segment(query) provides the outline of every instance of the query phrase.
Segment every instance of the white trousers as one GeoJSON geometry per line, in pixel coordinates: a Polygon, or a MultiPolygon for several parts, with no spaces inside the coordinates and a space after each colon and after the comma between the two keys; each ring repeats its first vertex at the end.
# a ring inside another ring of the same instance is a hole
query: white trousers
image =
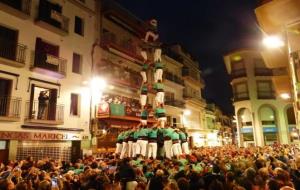
{"type": "Polygon", "coordinates": [[[172,158],[172,140],[165,140],[164,142],[164,146],[166,157],[170,159],[172,158]]]}
{"type": "Polygon", "coordinates": [[[140,73],[142,77],[143,83],[147,82],[147,75],[146,71],[141,71],[140,73]]]}
{"type": "Polygon", "coordinates": [[[150,142],[148,145],[148,158],[153,157],[153,159],[156,159],[157,153],[157,143],[155,142],[150,142]]]}
{"type": "Polygon", "coordinates": [[[144,60],[147,60],[147,52],[145,51],[141,51],[141,56],[142,56],[144,60]]]}
{"type": "Polygon", "coordinates": [[[173,156],[178,156],[182,154],[181,146],[180,143],[176,143],[172,145],[172,152],[173,156]]]}
{"type": "Polygon", "coordinates": [[[158,80],[162,81],[163,71],[163,69],[156,69],[155,73],[154,74],[154,81],[155,83],[159,81],[158,80]]]}
{"type": "Polygon", "coordinates": [[[184,154],[190,154],[188,143],[189,142],[185,142],[183,143],[182,144],[182,150],[184,154]]]}
{"type": "Polygon", "coordinates": [[[120,159],[123,159],[126,155],[126,151],[127,153],[128,147],[127,142],[123,142],[122,147],[121,156],[120,154],[120,159]]]}
{"type": "Polygon", "coordinates": [[[137,154],[140,154],[140,148],[138,144],[136,143],[138,142],[133,142],[133,143],[132,147],[133,145],[132,150],[132,157],[136,157],[137,154]]]}
{"type": "Polygon", "coordinates": [[[139,155],[140,154],[145,157],[146,155],[148,141],[146,140],[137,140],[137,144],[139,145],[140,149],[139,155]]]}
{"type": "Polygon", "coordinates": [[[147,125],[147,120],[141,120],[141,124],[144,126],[147,125]]]}
{"type": "Polygon", "coordinates": [[[140,103],[142,108],[144,108],[145,104],[146,106],[147,100],[147,95],[141,94],[140,97],[140,103]]]}
{"type": "Polygon", "coordinates": [[[118,154],[120,154],[122,150],[122,143],[116,143],[116,149],[115,153],[118,154]]]}
{"type": "Polygon", "coordinates": [[[157,91],[155,99],[157,104],[157,105],[162,104],[164,103],[164,99],[165,93],[163,92],[158,92],[157,91]]]}
{"type": "Polygon", "coordinates": [[[162,50],[160,48],[156,48],[158,49],[155,49],[154,56],[154,62],[158,62],[159,60],[161,63],[161,56],[162,50]]]}
{"type": "Polygon", "coordinates": [[[165,117],[161,117],[157,119],[159,120],[158,121],[161,128],[164,128],[165,124],[167,120],[167,118],[165,117]]]}
{"type": "Polygon", "coordinates": [[[132,157],[133,153],[133,141],[128,141],[128,157],[132,157]]]}

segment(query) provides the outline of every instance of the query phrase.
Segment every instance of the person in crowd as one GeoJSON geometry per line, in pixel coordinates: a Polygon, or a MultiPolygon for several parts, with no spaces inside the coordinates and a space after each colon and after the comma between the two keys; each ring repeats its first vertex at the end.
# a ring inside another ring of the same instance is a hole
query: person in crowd
{"type": "Polygon", "coordinates": [[[149,141],[148,146],[148,158],[151,158],[156,159],[157,153],[157,147],[158,129],[156,125],[153,126],[153,127],[149,129],[148,137],[149,141]]]}
{"type": "Polygon", "coordinates": [[[187,142],[188,137],[187,133],[182,130],[180,130],[178,131],[180,139],[181,147],[183,154],[190,154],[189,148],[188,141],[187,142]]]}
{"type": "MultiPolygon", "coordinates": [[[[3,162],[0,166],[0,190],[8,190],[74,190],[106,189],[151,190],[173,189],[188,190],[246,190],[292,190],[297,189],[299,164],[299,148],[294,145],[282,145],[278,144],[275,146],[254,147],[240,148],[235,146],[227,145],[219,147],[206,147],[192,148],[189,154],[184,154],[176,159],[156,159],[152,157],[148,157],[138,156],[134,158],[126,157],[122,159],[115,157],[113,153],[104,152],[97,155],[90,156],[86,156],[74,162],[67,160],[62,161],[48,157],[41,159],[37,157],[20,158],[20,160],[3,162]]],[[[169,127],[157,130],[160,131],[169,128],[169,127]]],[[[148,137],[153,136],[147,133],[148,137]]]]}
{"type": "Polygon", "coordinates": [[[162,131],[164,139],[164,148],[166,156],[166,158],[171,159],[172,157],[172,144],[173,146],[172,139],[172,135],[174,131],[175,130],[168,125],[167,124],[165,128],[161,128],[160,130],[162,131]]]}

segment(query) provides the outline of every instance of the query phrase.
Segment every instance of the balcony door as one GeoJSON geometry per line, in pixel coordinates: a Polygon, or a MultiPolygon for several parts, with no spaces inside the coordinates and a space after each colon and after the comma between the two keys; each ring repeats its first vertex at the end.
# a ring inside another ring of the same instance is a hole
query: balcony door
{"type": "Polygon", "coordinates": [[[12,81],[11,80],[3,79],[0,78],[0,116],[7,116],[9,111],[10,99],[12,85],[12,81]]]}
{"type": "Polygon", "coordinates": [[[34,84],[32,84],[31,89],[30,105],[29,110],[29,115],[31,119],[35,119],[36,118],[42,120],[56,120],[56,115],[57,109],[56,111],[57,105],[57,89],[51,89],[47,88],[39,87],[34,84]],[[41,91],[47,91],[46,97],[47,96],[48,96],[48,100],[41,104],[39,98],[41,91]]]}
{"type": "Polygon", "coordinates": [[[0,25],[0,45],[1,43],[0,50],[0,56],[4,58],[12,60],[16,60],[17,43],[18,39],[18,32],[15,30],[10,29],[0,25]]]}
{"type": "Polygon", "coordinates": [[[40,38],[37,38],[36,40],[35,53],[35,66],[38,67],[42,67],[42,68],[50,70],[55,71],[57,72],[59,69],[58,56],[59,58],[59,46],[48,43],[44,41],[40,38]]]}

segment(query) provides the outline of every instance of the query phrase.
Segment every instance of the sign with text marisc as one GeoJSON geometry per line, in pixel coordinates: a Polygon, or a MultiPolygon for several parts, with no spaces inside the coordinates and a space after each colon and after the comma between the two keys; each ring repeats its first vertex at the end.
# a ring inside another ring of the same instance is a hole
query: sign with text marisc
{"type": "Polygon", "coordinates": [[[35,132],[24,132],[6,131],[0,131],[0,139],[5,140],[33,140],[33,141],[37,140],[56,141],[75,140],[81,140],[81,136],[80,134],[68,133],[53,133],[35,132]]]}

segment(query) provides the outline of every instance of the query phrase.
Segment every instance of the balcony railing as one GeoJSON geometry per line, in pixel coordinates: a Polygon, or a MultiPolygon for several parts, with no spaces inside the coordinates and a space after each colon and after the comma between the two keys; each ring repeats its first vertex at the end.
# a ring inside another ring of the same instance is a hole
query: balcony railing
{"type": "MultiPolygon", "coordinates": [[[[26,57],[26,51],[27,47],[24,45],[10,42],[3,40],[0,39],[0,57],[11,61],[16,63],[13,64],[20,66],[24,66],[26,57]]],[[[11,62],[7,63],[10,64],[11,62]]]]}
{"type": "Polygon", "coordinates": [[[231,75],[231,79],[239,78],[242,77],[246,77],[247,76],[246,69],[244,68],[242,69],[232,70],[231,75]]]}
{"type": "MultiPolygon", "coordinates": [[[[35,58],[33,68],[37,68],[37,70],[40,69],[40,70],[43,74],[47,74],[48,73],[44,70],[54,72],[54,77],[62,78],[65,77],[66,73],[66,69],[67,60],[53,55],[48,54],[44,52],[37,52],[36,50],[35,54],[35,58]]],[[[49,73],[50,75],[52,74],[50,73],[49,73]]]]}
{"type": "MultiPolygon", "coordinates": [[[[31,0],[0,0],[0,4],[4,4],[4,5],[9,6],[6,8],[11,8],[20,12],[25,15],[29,16],[30,15],[31,5],[31,0]]],[[[17,14],[14,12],[9,11],[11,10],[5,9],[6,7],[5,6],[2,8],[4,12],[5,11],[13,14],[19,16],[19,14],[17,14]]],[[[21,17],[23,17],[22,15],[21,17]]],[[[2,7],[1,5],[0,6],[2,7]]]]}
{"type": "Polygon", "coordinates": [[[60,104],[59,106],[58,104],[49,102],[45,104],[39,104],[39,102],[40,101],[36,100],[32,102],[29,102],[31,101],[26,102],[26,107],[25,120],[38,123],[45,123],[49,122],[49,124],[60,124],[64,122],[64,105],[60,104]]]}
{"type": "Polygon", "coordinates": [[[53,4],[46,0],[41,0],[39,6],[39,13],[37,19],[37,24],[40,25],[40,26],[64,36],[68,34],[69,30],[69,18],[68,18],[65,16],[59,11],[55,10],[52,7],[56,7],[59,5],[55,4],[51,7],[49,7],[49,4],[53,4]]]}
{"type": "Polygon", "coordinates": [[[133,43],[135,42],[131,40],[123,40],[123,41],[117,38],[115,34],[111,33],[104,33],[102,36],[101,42],[101,46],[106,48],[110,48],[111,47],[131,57],[135,58],[139,60],[142,60],[142,58],[140,54],[138,52],[138,48],[137,44],[133,43]]]}
{"type": "Polygon", "coordinates": [[[173,106],[176,107],[181,108],[185,108],[185,102],[180,100],[165,100],[165,105],[173,106]]]}
{"type": "Polygon", "coordinates": [[[275,93],[274,91],[264,90],[258,90],[257,93],[257,98],[260,99],[275,99],[276,97],[275,98],[275,93]]]}
{"type": "Polygon", "coordinates": [[[273,73],[272,69],[266,68],[255,68],[255,76],[272,76],[273,74],[273,73]]]}
{"type": "Polygon", "coordinates": [[[21,98],[13,97],[0,97],[0,118],[5,118],[10,119],[8,118],[13,118],[17,119],[20,118],[21,102],[21,98]]]}
{"type": "Polygon", "coordinates": [[[234,94],[234,101],[238,101],[249,100],[249,96],[248,92],[237,92],[235,93],[234,94]]]}
{"type": "Polygon", "coordinates": [[[176,75],[173,74],[173,73],[166,71],[164,73],[165,80],[166,79],[176,83],[180,85],[184,85],[184,83],[183,79],[182,79],[176,75]]]}

